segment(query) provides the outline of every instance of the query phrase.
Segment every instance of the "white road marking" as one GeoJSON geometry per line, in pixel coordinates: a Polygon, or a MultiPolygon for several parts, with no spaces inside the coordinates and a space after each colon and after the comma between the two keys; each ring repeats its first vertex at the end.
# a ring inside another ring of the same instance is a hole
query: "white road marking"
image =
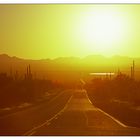
{"type": "Polygon", "coordinates": [[[37,132],[35,131],[32,132],[32,134],[31,132],[29,136],[31,136],[37,132]]]}
{"type": "MultiPolygon", "coordinates": [[[[21,112],[24,112],[25,110],[21,110],[22,111],[14,112],[14,113],[11,113],[3,116],[0,116],[0,119],[6,118],[14,115],[21,112]]],[[[49,101],[49,103],[53,101],[58,97],[67,91],[67,90],[61,92],[56,96],[54,98],[49,101]]],[[[34,106],[33,106],[30,108],[29,109],[34,108],[34,106]]],[[[28,108],[27,108],[28,109],[28,108]]]]}
{"type": "Polygon", "coordinates": [[[34,132],[38,131],[36,130],[44,126],[45,125],[50,125],[50,122],[63,112],[64,112],[64,111],[67,107],[69,103],[72,98],[72,96],[71,96],[67,103],[62,110],[61,110],[55,115],[51,118],[40,125],[39,125],[35,127],[23,134],[23,136],[30,136],[34,134],[33,132],[34,132]]]}
{"type": "MultiPolygon", "coordinates": [[[[37,132],[37,128],[38,129],[45,125],[50,125],[52,120],[57,118],[58,117],[65,111],[68,106],[68,105],[70,102],[73,96],[74,95],[72,95],[66,104],[64,108],[55,115],[53,117],[42,124],[32,129],[24,134],[24,135],[28,136],[27,135],[29,136],[30,134],[30,136],[36,133],[37,132]]],[[[98,111],[99,111],[110,118],[121,126],[127,128],[125,127],[133,128],[131,127],[130,127],[124,124],[112,116],[100,109],[94,106],[93,104],[88,97],[87,92],[86,90],[82,90],[82,92],[85,92],[85,94],[89,102],[93,107],[94,108],[98,111]]],[[[88,117],[85,111],[83,111],[83,113],[85,117],[86,121],[86,124],[88,127],[89,123],[88,125],[89,122],[88,117]]]]}
{"type": "Polygon", "coordinates": [[[91,104],[99,111],[103,113],[103,114],[107,116],[116,122],[123,127],[130,127],[126,125],[121,122],[112,116],[100,109],[94,106],[93,104],[88,97],[88,94],[87,96],[88,100],[90,103],[91,104]]]}
{"type": "Polygon", "coordinates": [[[51,123],[49,122],[45,125],[49,126],[51,123]]]}
{"type": "Polygon", "coordinates": [[[125,127],[125,128],[130,126],[127,126],[112,116],[100,109],[96,107],[98,111],[102,112],[103,114],[109,117],[116,122],[123,127],[125,127]]]}
{"type": "Polygon", "coordinates": [[[99,108],[94,106],[93,104],[90,100],[87,94],[87,91],[85,90],[87,97],[87,98],[90,103],[91,105],[92,103],[92,106],[98,110],[98,111],[102,112],[102,113],[110,118],[116,122],[123,127],[128,128],[128,127],[131,128],[138,128],[136,127],[128,126],[124,124],[114,117],[105,112],[99,108]]]}

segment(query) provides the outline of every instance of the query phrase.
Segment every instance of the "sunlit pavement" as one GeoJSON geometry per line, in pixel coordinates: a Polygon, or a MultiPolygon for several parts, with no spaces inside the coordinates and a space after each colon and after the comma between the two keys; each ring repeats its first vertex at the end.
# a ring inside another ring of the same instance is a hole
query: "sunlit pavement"
{"type": "Polygon", "coordinates": [[[40,135],[45,136],[49,135],[54,136],[60,136],[58,135],[65,136],[77,136],[75,135],[81,136],[85,135],[86,136],[90,135],[95,136],[111,135],[115,136],[126,135],[140,135],[140,129],[138,128],[131,127],[127,126],[103,111],[98,108],[95,107],[90,101],[87,95],[86,90],[75,90],[72,96],[69,100],[64,108],[57,114],[45,123],[37,128],[31,130],[26,134],[31,135],[40,135]]]}
{"type": "Polygon", "coordinates": [[[32,128],[36,128],[41,126],[48,120],[53,118],[59,111],[63,109],[65,105],[68,101],[71,96],[72,96],[71,91],[72,90],[65,90],[61,92],[56,96],[48,101],[43,102],[39,104],[37,104],[31,107],[9,114],[5,116],[0,116],[0,136],[16,136],[27,135],[29,131],[34,129],[32,128]]]}

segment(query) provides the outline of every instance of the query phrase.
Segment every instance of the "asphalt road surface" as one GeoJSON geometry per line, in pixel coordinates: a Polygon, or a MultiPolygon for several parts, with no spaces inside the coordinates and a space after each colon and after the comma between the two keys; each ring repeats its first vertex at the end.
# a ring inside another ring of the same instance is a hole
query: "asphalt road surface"
{"type": "Polygon", "coordinates": [[[30,130],[36,127],[41,125],[42,124],[46,121],[50,119],[61,110],[63,109],[65,105],[68,101],[69,99],[72,95],[72,91],[70,90],[66,90],[59,93],[58,94],[58,95],[48,101],[38,104],[23,110],[10,114],[5,116],[1,116],[0,119],[0,136],[19,136],[24,135],[30,130]]]}
{"type": "Polygon", "coordinates": [[[68,99],[66,104],[63,109],[62,109],[49,119],[44,122],[36,127],[24,133],[24,135],[33,136],[135,136],[139,136],[140,134],[140,129],[134,127],[128,126],[122,123],[118,120],[93,105],[88,98],[86,90],[74,90],[70,92],[72,92],[72,96],[68,96],[71,97],[68,99]]]}
{"type": "Polygon", "coordinates": [[[127,125],[122,123],[118,120],[114,118],[100,109],[94,106],[90,101],[87,95],[87,94],[86,90],[65,90],[49,101],[36,105],[24,110],[0,117],[0,135],[3,136],[59,136],[113,136],[124,136],[122,135],[129,136],[135,135],[139,136],[140,134],[140,128],[136,128],[128,126],[127,125]]]}

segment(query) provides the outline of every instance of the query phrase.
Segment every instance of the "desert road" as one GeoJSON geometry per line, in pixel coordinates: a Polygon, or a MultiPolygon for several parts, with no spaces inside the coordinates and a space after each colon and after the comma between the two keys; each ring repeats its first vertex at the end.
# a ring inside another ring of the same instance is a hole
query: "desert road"
{"type": "Polygon", "coordinates": [[[135,136],[139,136],[140,134],[140,128],[138,128],[132,127],[122,123],[118,120],[100,109],[94,106],[89,99],[86,90],[82,89],[83,90],[69,90],[65,91],[58,96],[56,97],[48,103],[44,103],[44,104],[19,112],[0,118],[0,135],[7,135],[42,136],[130,136],[134,135],[135,136]]]}
{"type": "Polygon", "coordinates": [[[64,108],[60,111],[54,116],[43,124],[27,132],[26,135],[41,136],[103,136],[107,135],[111,136],[130,135],[140,135],[140,130],[139,128],[129,127],[122,123],[118,120],[106,113],[100,109],[94,106],[88,98],[86,90],[75,90],[72,95],[69,99],[64,108]]]}

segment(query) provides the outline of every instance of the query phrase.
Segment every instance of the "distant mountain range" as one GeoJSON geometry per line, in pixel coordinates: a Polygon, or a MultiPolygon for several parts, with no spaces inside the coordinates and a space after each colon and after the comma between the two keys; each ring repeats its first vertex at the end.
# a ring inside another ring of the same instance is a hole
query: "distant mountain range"
{"type": "Polygon", "coordinates": [[[23,59],[16,57],[11,57],[6,54],[1,54],[0,57],[0,72],[7,72],[8,74],[12,73],[14,74],[16,70],[17,72],[18,70],[19,74],[23,76],[24,73],[26,73],[26,68],[30,63],[33,75],[35,75],[42,78],[44,77],[55,80],[72,79],[79,77],[82,73],[86,73],[87,74],[91,72],[117,72],[119,68],[122,72],[124,72],[128,74],[130,73],[130,68],[132,64],[132,61],[135,60],[136,68],[136,72],[139,77],[140,62],[140,58],[132,58],[121,56],[114,56],[109,58],[99,55],[90,55],[84,58],[72,57],[61,57],[54,59],[45,59],[35,60],[27,59],[23,59]]]}

